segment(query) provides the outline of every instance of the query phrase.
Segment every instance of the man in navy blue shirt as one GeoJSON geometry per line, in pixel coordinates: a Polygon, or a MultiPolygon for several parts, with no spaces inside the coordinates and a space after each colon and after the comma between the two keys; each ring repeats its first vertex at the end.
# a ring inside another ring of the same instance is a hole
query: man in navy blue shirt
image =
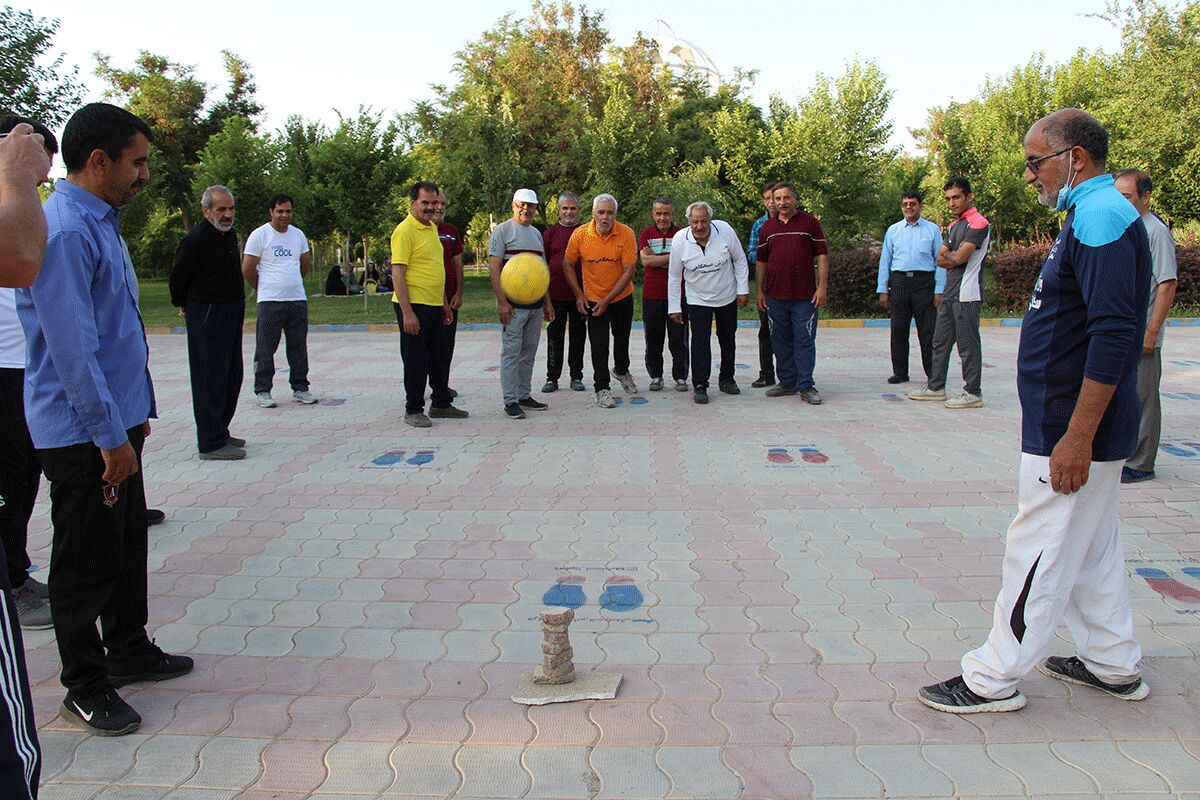
{"type": "Polygon", "coordinates": [[[1105,167],[1109,134],[1093,117],[1077,109],[1063,109],[1036,122],[1025,137],[1025,180],[1037,190],[1040,202],[1068,214],[1037,279],[1022,328],[1017,365],[1018,391],[1022,407],[1022,446],[1017,517],[1008,529],[1000,590],[987,643],[962,657],[963,675],[922,689],[918,697],[928,706],[951,713],[1010,711],[1026,705],[1016,684],[1032,667],[1057,680],[1095,688],[1122,700],[1141,700],[1150,693],[1139,672],[1140,648],[1135,639],[1119,528],[1118,502],[1122,462],[1135,450],[1140,416],[1136,380],[1146,321],[1151,261],[1146,229],[1136,210],[1119,193],[1105,167]],[[1076,656],[1042,658],[1054,643],[1056,628],[1064,620],[1076,644],[1076,656]]]}
{"type": "Polygon", "coordinates": [[[138,729],[141,718],[116,692],[116,688],[135,681],[162,680],[190,672],[193,659],[165,654],[147,637],[147,523],[144,490],[140,471],[142,446],[156,412],[145,333],[137,303],[137,280],[119,228],[120,209],[147,183],[152,132],[143,120],[116,106],[96,102],[83,107],[66,123],[61,144],[68,178],[59,181],[45,207],[48,235],[42,270],[31,288],[18,290],[17,308],[27,340],[25,408],[29,430],[50,487],[53,533],[49,582],[54,627],[63,668],[61,679],[67,690],[62,715],[101,735],[121,735],[138,729]]]}

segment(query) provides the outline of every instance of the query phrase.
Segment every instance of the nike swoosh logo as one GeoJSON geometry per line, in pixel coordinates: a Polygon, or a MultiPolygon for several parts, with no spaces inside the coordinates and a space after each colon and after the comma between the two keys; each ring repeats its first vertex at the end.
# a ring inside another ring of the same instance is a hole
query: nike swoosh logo
{"type": "Polygon", "coordinates": [[[1047,480],[1046,479],[1039,476],[1038,479],[1040,483],[1046,484],[1047,482],[1047,480]]]}
{"type": "Polygon", "coordinates": [[[90,722],[94,715],[94,711],[90,713],[85,713],[83,709],[77,703],[73,701],[72,703],[78,713],[86,722],[90,722]]]}

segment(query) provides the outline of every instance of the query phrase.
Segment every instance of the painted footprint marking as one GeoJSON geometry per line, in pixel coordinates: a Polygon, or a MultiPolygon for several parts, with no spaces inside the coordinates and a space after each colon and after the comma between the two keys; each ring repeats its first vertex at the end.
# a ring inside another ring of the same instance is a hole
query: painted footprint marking
{"type": "Polygon", "coordinates": [[[406,463],[416,466],[426,464],[434,460],[436,454],[431,450],[418,450],[414,456],[408,459],[406,463]]]}
{"type": "Polygon", "coordinates": [[[829,457],[825,455],[815,448],[807,447],[809,448],[801,448],[802,458],[806,463],[825,463],[829,461],[829,457]]]}
{"type": "Polygon", "coordinates": [[[612,576],[605,580],[605,589],[598,600],[602,609],[617,612],[624,612],[631,611],[641,606],[644,601],[644,597],[636,585],[633,578],[626,576],[612,576]]]}
{"type": "Polygon", "coordinates": [[[644,397],[636,396],[629,399],[630,405],[644,405],[649,403],[649,399],[644,397]]]}
{"type": "MultiPolygon", "coordinates": [[[[1167,571],[1156,568],[1145,567],[1136,569],[1136,573],[1142,577],[1150,587],[1162,596],[1171,600],[1200,603],[1200,590],[1188,586],[1171,577],[1167,571]]],[[[1200,575],[1200,568],[1190,568],[1184,568],[1189,575],[1200,575]]]]}
{"type": "Polygon", "coordinates": [[[768,461],[772,463],[783,464],[789,464],[794,463],[794,459],[788,452],[786,448],[769,448],[767,452],[768,461]]]}
{"type": "Polygon", "coordinates": [[[559,606],[576,609],[582,606],[586,600],[582,587],[585,579],[580,576],[570,575],[559,578],[551,588],[544,593],[542,600],[544,605],[553,606],[559,606]]]}
{"type": "Polygon", "coordinates": [[[881,396],[885,402],[894,403],[903,403],[904,399],[893,393],[882,393],[881,396]]]}
{"type": "Polygon", "coordinates": [[[377,466],[390,466],[401,462],[406,454],[406,451],[401,450],[397,451],[390,451],[382,454],[373,459],[371,463],[377,466]]]}

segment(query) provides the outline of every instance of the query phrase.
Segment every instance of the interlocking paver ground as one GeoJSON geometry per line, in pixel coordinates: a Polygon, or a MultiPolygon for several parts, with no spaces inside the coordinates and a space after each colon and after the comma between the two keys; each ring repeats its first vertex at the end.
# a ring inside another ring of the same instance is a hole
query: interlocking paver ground
{"type": "MultiPolygon", "coordinates": [[[[193,655],[196,671],[171,683],[131,686],[122,692],[146,720],[139,734],[114,740],[89,737],[56,715],[62,696],[52,632],[26,632],[27,651],[45,757],[43,799],[183,800],[432,797],[992,797],[1077,796],[1200,797],[1200,520],[1200,401],[1187,398],[1199,381],[1200,328],[1171,327],[1164,352],[1164,426],[1156,481],[1123,488],[1122,525],[1149,699],[1133,705],[1034,674],[1022,684],[1030,705],[1016,713],[959,719],[917,704],[917,686],[955,674],[958,658],[986,635],[1015,494],[1019,423],[1013,366],[1019,328],[983,330],[985,408],[958,412],[902,399],[907,387],[890,387],[887,333],[878,329],[820,329],[816,377],[826,404],[818,407],[752,390],[756,330],[738,331],[740,397],[718,394],[704,407],[673,391],[625,396],[613,411],[596,408],[590,392],[540,395],[552,408],[520,422],[503,417],[497,374],[499,339],[495,330],[460,331],[452,381],[471,417],[419,431],[396,423],[403,390],[394,334],[314,334],[310,340],[313,389],[344,403],[259,409],[246,392],[233,431],[249,440],[246,461],[214,464],[196,459],[183,336],[151,336],[152,367],[163,415],[145,449],[148,500],[169,518],[150,532],[151,629],[161,646],[193,655]],[[578,602],[572,636],[578,668],[621,671],[626,678],[615,701],[526,708],[508,700],[520,677],[540,660],[538,614],[554,595],[578,602]]],[[[31,553],[43,572],[49,549],[48,501],[43,493],[31,527],[31,553]]],[[[634,375],[644,384],[640,332],[634,332],[634,375]]]]}

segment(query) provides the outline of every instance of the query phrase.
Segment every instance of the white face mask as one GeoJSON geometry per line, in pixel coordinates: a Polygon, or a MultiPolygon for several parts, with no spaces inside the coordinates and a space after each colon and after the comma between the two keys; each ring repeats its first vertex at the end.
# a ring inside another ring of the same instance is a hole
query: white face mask
{"type": "Polygon", "coordinates": [[[1064,154],[1068,159],[1068,174],[1067,179],[1063,186],[1058,193],[1054,207],[1055,212],[1065,212],[1068,208],[1069,193],[1074,175],[1071,171],[1071,150],[1064,154]]]}

